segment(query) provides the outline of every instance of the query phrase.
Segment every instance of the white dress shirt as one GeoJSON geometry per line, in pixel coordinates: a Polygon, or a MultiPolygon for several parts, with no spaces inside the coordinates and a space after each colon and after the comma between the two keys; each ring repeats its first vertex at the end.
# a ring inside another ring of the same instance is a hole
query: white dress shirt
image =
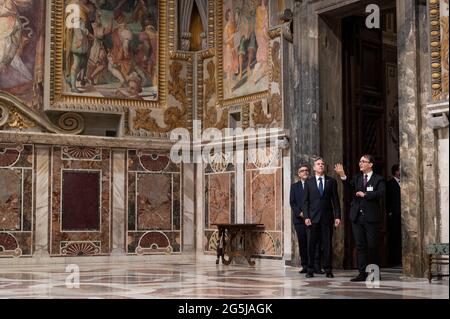
{"type": "Polygon", "coordinates": [[[321,176],[315,175],[317,186],[318,190],[319,188],[319,182],[320,184],[319,178],[322,178],[323,189],[325,190],[325,175],[321,176]]]}
{"type": "Polygon", "coordinates": [[[371,178],[373,174],[373,171],[372,171],[370,172],[369,172],[365,174],[363,172],[363,182],[364,180],[364,175],[367,175],[367,180],[368,182],[371,178]]]}

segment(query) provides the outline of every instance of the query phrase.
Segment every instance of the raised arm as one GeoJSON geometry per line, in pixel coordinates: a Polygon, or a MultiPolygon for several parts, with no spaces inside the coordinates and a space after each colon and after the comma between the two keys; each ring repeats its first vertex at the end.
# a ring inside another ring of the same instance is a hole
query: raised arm
{"type": "Polygon", "coordinates": [[[355,189],[355,186],[352,179],[347,177],[343,166],[341,163],[337,163],[336,165],[335,163],[335,172],[338,174],[339,178],[345,186],[350,188],[352,192],[353,193],[355,189]]]}

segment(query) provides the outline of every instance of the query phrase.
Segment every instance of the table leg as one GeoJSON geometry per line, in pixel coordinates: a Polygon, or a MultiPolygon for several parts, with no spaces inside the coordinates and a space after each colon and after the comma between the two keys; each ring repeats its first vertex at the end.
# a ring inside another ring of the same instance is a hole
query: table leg
{"type": "Polygon", "coordinates": [[[223,255],[222,259],[222,263],[226,265],[229,265],[232,261],[235,254],[235,247],[233,246],[233,242],[238,232],[230,230],[229,233],[228,240],[224,240],[224,254],[225,256],[225,251],[228,258],[228,260],[225,259],[223,255]]]}
{"type": "Polygon", "coordinates": [[[429,272],[428,273],[428,278],[430,284],[432,280],[432,256],[430,253],[428,256],[428,268],[429,272]]]}
{"type": "Polygon", "coordinates": [[[217,248],[217,253],[216,264],[220,264],[219,263],[221,257],[223,261],[223,251],[224,237],[224,233],[223,229],[219,229],[219,240],[217,248]]]}

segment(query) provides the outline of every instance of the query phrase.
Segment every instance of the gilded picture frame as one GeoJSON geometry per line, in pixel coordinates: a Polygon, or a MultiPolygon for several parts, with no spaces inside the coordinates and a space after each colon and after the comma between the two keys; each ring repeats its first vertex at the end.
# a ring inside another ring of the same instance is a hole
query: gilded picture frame
{"type": "MultiPolygon", "coordinates": [[[[145,99],[138,95],[131,95],[133,76],[142,74],[137,72],[130,72],[127,76],[125,85],[116,85],[118,94],[113,96],[97,96],[100,94],[92,94],[88,91],[78,93],[69,90],[72,86],[72,81],[68,81],[67,71],[65,67],[67,60],[64,55],[71,50],[66,49],[65,41],[67,40],[67,23],[72,23],[74,19],[68,20],[71,12],[66,11],[68,4],[80,2],[76,0],[54,0],[51,4],[51,11],[50,76],[52,80],[50,84],[49,108],[66,110],[112,112],[122,112],[129,108],[135,108],[144,109],[165,107],[167,96],[167,82],[166,67],[169,60],[167,34],[167,15],[167,0],[155,1],[157,8],[157,19],[152,23],[142,24],[142,32],[147,24],[153,26],[157,31],[157,44],[158,50],[156,59],[157,63],[153,68],[155,75],[157,87],[154,98],[145,99]],[[124,96],[119,95],[122,91],[124,96]]],[[[112,29],[125,18],[130,30],[130,47],[137,36],[141,42],[141,34],[130,26],[129,21],[131,14],[126,12],[122,15],[120,10],[114,10],[110,20],[115,19],[110,23],[112,29]]],[[[107,48],[108,56],[105,60],[105,64],[109,72],[111,66],[118,68],[118,64],[114,62],[110,58],[107,48]]],[[[140,3],[130,0],[118,0],[119,4],[140,3]]],[[[75,86],[78,90],[79,75],[75,86]]],[[[87,1],[85,2],[97,4],[97,2],[87,1]]],[[[120,37],[124,38],[123,31],[120,37]]],[[[141,17],[141,22],[146,18],[141,17]]],[[[133,65],[137,64],[133,60],[133,65]]]]}

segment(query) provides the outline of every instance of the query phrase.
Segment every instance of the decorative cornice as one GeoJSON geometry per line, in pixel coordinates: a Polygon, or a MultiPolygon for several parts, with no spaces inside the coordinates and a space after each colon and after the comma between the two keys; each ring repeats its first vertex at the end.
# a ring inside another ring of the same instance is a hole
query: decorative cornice
{"type": "Polygon", "coordinates": [[[61,116],[59,120],[60,127],[53,124],[44,113],[37,113],[29,108],[21,101],[8,93],[0,91],[0,108],[1,112],[0,119],[0,127],[7,125],[10,127],[22,130],[38,126],[51,133],[64,134],[71,134],[76,135],[82,133],[84,129],[84,120],[81,115],[73,113],[66,113],[61,116]]]}

